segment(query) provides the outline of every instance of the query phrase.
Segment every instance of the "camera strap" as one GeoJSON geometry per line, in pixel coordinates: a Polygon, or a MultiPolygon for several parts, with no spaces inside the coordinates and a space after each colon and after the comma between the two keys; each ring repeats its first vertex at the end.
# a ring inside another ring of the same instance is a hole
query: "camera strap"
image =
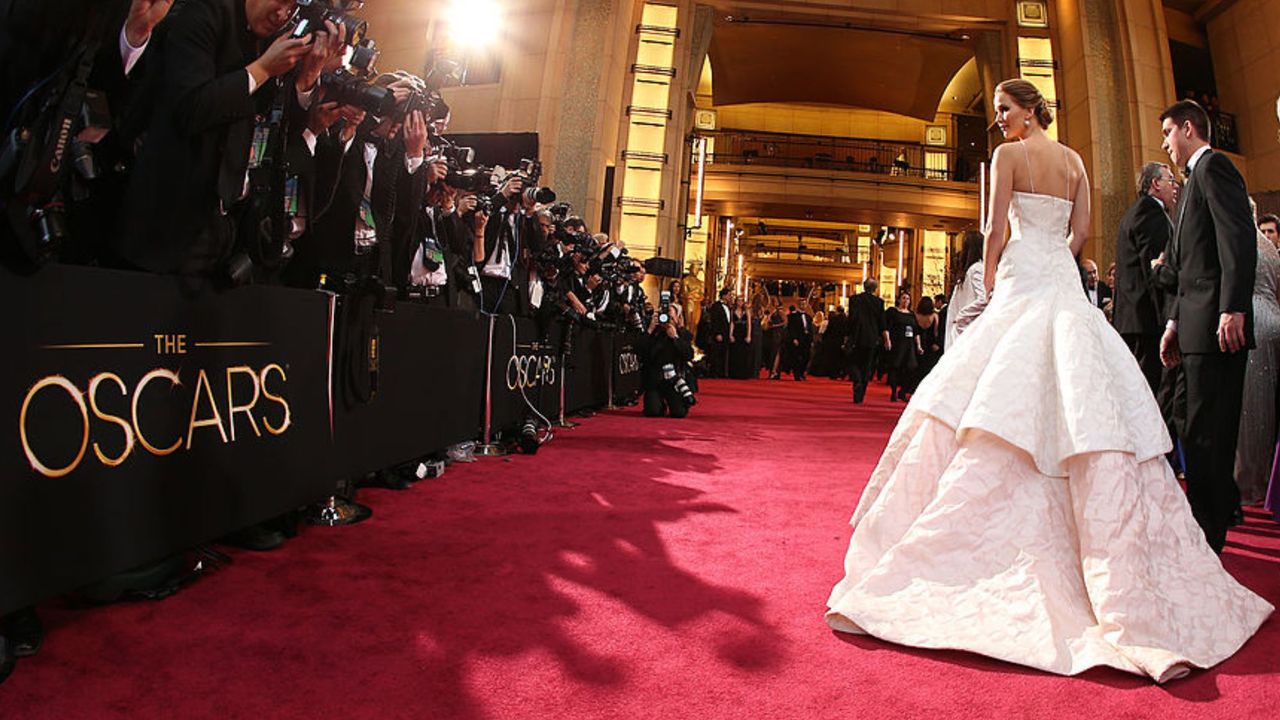
{"type": "MultiPolygon", "coordinates": [[[[30,204],[37,204],[52,197],[58,191],[67,166],[66,155],[76,132],[80,113],[88,88],[88,80],[93,69],[99,43],[95,40],[84,43],[66,82],[58,85],[59,98],[46,126],[31,128],[32,143],[22,157],[17,169],[12,187],[15,195],[30,204]]],[[[40,116],[46,115],[42,109],[40,116]]]]}

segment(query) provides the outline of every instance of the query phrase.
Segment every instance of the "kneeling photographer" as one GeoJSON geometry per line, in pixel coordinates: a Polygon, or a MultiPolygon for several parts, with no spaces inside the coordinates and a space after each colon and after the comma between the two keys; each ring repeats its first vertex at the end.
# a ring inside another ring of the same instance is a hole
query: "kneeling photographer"
{"type": "Polygon", "coordinates": [[[686,368],[693,357],[692,336],[683,326],[680,306],[672,304],[670,293],[663,290],[658,308],[649,319],[647,334],[637,343],[641,359],[644,397],[643,412],[646,417],[659,417],[669,413],[672,418],[684,418],[697,400],[685,379],[686,368]]]}

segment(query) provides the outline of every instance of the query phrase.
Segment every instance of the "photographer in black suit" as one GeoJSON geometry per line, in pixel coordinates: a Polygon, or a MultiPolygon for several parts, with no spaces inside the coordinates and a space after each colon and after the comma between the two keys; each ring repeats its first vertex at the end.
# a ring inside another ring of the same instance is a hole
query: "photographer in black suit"
{"type": "Polygon", "coordinates": [[[849,326],[847,344],[854,403],[862,403],[869,383],[874,373],[877,350],[890,346],[890,340],[885,321],[884,301],[877,295],[878,283],[875,279],[869,278],[863,281],[863,292],[850,299],[849,326]]]}
{"type": "Polygon", "coordinates": [[[660,322],[660,310],[652,313],[647,326],[647,332],[637,343],[642,365],[642,380],[644,396],[643,412],[646,417],[658,417],[668,414],[675,419],[687,416],[689,409],[696,401],[684,377],[685,370],[693,357],[692,336],[683,326],[681,306],[672,303],[667,309],[669,316],[667,322],[660,322]]]}
{"type": "Polygon", "coordinates": [[[289,112],[298,116],[311,105],[321,71],[341,47],[336,26],[299,39],[279,34],[294,12],[294,0],[186,0],[156,32],[155,69],[147,84],[153,110],[124,209],[123,226],[114,249],[125,264],[155,272],[203,275],[220,272],[234,249],[238,217],[246,210],[251,153],[258,116],[269,111],[282,77],[297,67],[289,112]]]}
{"type": "Polygon", "coordinates": [[[8,206],[0,225],[0,257],[8,266],[24,271],[56,258],[64,262],[95,262],[111,233],[127,179],[136,129],[128,120],[146,72],[153,30],[169,12],[174,0],[110,0],[102,3],[83,0],[0,0],[0,104],[6,124],[0,131],[0,155],[13,160],[0,173],[0,207],[8,206]],[[71,120],[70,137],[58,144],[51,129],[71,120]],[[9,139],[28,138],[10,146],[9,139]]]}
{"type": "Polygon", "coordinates": [[[1142,167],[1138,180],[1138,198],[1122,218],[1118,228],[1116,246],[1116,271],[1113,325],[1125,340],[1143,372],[1153,393],[1159,389],[1163,369],[1159,353],[1159,342],[1164,329],[1162,294],[1152,264],[1164,251],[1172,234],[1172,224],[1168,214],[1176,201],[1177,186],[1171,170],[1166,164],[1151,162],[1142,167]]]}
{"type": "Polygon", "coordinates": [[[307,237],[297,242],[297,255],[288,271],[293,285],[314,287],[318,275],[352,274],[357,277],[375,277],[388,286],[401,287],[408,283],[410,252],[427,181],[443,175],[439,164],[427,169],[424,155],[428,145],[426,121],[418,110],[405,114],[406,103],[420,82],[412,76],[387,73],[375,79],[374,84],[389,89],[397,100],[397,109],[387,117],[363,116],[363,122],[348,124],[335,133],[331,130],[317,139],[316,153],[318,207],[307,237]]]}
{"type": "Polygon", "coordinates": [[[1185,411],[1181,436],[1185,453],[1188,499],[1212,549],[1222,552],[1227,529],[1240,504],[1233,475],[1248,349],[1253,348],[1252,299],[1257,259],[1256,232],[1243,179],[1228,157],[1209,148],[1209,117],[1199,105],[1189,100],[1173,104],[1161,116],[1164,147],[1175,164],[1186,168],[1187,181],[1178,201],[1178,220],[1168,260],[1178,277],[1177,295],[1161,344],[1161,357],[1167,367],[1181,363],[1183,369],[1180,392],[1185,411]]]}

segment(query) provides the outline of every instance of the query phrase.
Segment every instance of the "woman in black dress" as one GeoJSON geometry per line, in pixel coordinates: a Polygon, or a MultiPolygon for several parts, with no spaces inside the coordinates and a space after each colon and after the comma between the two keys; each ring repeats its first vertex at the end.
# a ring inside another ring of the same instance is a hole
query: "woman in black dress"
{"type": "Polygon", "coordinates": [[[732,317],[732,343],[730,347],[729,370],[729,378],[740,379],[748,379],[755,376],[753,365],[751,315],[750,311],[745,301],[739,299],[734,302],[732,317]]]}
{"type": "Polygon", "coordinates": [[[886,323],[890,336],[890,347],[887,352],[888,383],[892,391],[892,400],[906,402],[911,381],[917,367],[917,361],[922,349],[919,343],[919,330],[915,315],[911,310],[911,293],[904,291],[899,293],[896,306],[886,309],[886,323]]]}
{"type": "Polygon", "coordinates": [[[943,323],[932,299],[926,296],[921,298],[916,308],[916,324],[919,329],[918,338],[921,351],[916,374],[911,384],[910,390],[911,394],[938,362],[942,354],[943,323]]]}

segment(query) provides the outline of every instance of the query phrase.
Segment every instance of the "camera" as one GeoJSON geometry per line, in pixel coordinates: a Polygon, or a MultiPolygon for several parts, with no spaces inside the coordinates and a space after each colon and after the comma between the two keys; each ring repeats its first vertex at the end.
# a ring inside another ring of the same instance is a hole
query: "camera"
{"type": "Polygon", "coordinates": [[[375,65],[380,53],[376,47],[376,42],[372,39],[366,39],[352,49],[350,58],[347,63],[347,67],[355,74],[365,77],[372,77],[375,73],[375,65]]]}
{"type": "Polygon", "coordinates": [[[297,9],[294,18],[294,25],[289,37],[302,38],[324,29],[327,20],[340,28],[345,28],[345,41],[347,45],[354,47],[362,43],[368,31],[368,23],[347,13],[361,9],[363,5],[363,0],[296,0],[297,9]]]}
{"type": "Polygon", "coordinates": [[[671,292],[667,290],[660,291],[660,298],[658,311],[658,324],[664,324],[670,322],[671,318],[670,312],[671,292]]]}
{"type": "Polygon", "coordinates": [[[396,100],[391,91],[386,88],[371,84],[364,78],[344,70],[339,70],[333,73],[325,75],[322,79],[325,100],[357,107],[376,117],[384,117],[394,112],[396,108],[396,100]]]}
{"type": "Polygon", "coordinates": [[[661,372],[664,379],[676,392],[680,396],[687,406],[691,407],[697,404],[696,397],[688,385],[683,376],[679,374],[673,364],[668,363],[661,366],[661,372]]]}
{"type": "Polygon", "coordinates": [[[479,195],[487,196],[494,188],[491,171],[487,168],[479,167],[455,170],[451,166],[445,178],[445,183],[458,191],[475,193],[479,195]]]}
{"type": "Polygon", "coordinates": [[[409,96],[403,105],[398,109],[397,118],[407,117],[415,111],[420,112],[427,123],[433,123],[448,117],[450,113],[450,108],[437,91],[433,90],[420,91],[415,89],[409,96]]]}

